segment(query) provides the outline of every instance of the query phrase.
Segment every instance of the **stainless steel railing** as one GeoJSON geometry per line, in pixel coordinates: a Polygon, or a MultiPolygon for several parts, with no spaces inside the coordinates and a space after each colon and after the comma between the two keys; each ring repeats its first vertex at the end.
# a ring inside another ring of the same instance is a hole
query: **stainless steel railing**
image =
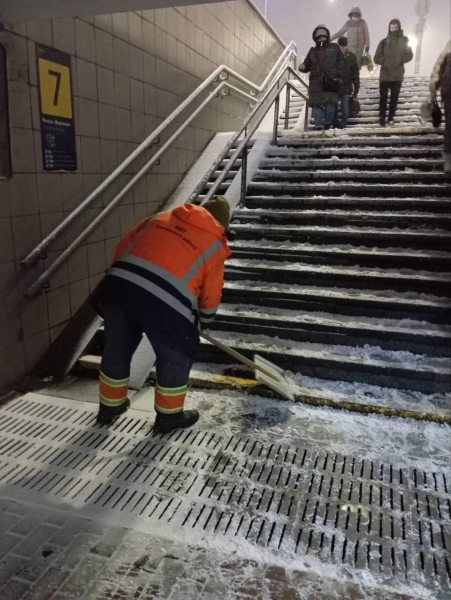
{"type": "Polygon", "coordinates": [[[116,169],[99,187],[95,190],[33,250],[24,258],[21,264],[25,267],[29,267],[45,254],[48,247],[104,192],[136,160],[144,155],[150,147],[157,143],[163,132],[213,83],[222,82],[201,103],[167,141],[89,225],[62,253],[25,293],[26,297],[33,297],[48,285],[50,278],[99,225],[107,217],[185,130],[213,98],[224,95],[232,94],[256,104],[239,131],[235,133],[218,159],[196,188],[188,201],[194,202],[206,180],[210,178],[212,169],[216,170],[217,165],[224,160],[231,148],[245,131],[244,140],[239,144],[240,152],[235,151],[218,180],[208,194],[209,199],[227,175],[250,138],[276,99],[278,99],[283,88],[287,85],[307,101],[307,97],[288,81],[292,76],[305,86],[307,85],[289,64],[296,59],[296,45],[292,41],[284,50],[262,84],[258,86],[226,66],[219,67],[116,169]],[[250,94],[234,86],[228,80],[229,76],[250,88],[250,94]]]}

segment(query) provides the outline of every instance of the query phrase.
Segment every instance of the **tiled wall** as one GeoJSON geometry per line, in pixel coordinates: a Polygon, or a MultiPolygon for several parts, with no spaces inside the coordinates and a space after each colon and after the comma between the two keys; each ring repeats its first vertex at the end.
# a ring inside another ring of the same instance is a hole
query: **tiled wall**
{"type": "MultiPolygon", "coordinates": [[[[23,293],[42,271],[104,206],[112,195],[98,202],[64,235],[50,248],[48,259],[24,273],[19,261],[73,209],[152,131],[220,64],[224,63],[260,84],[282,50],[282,44],[245,0],[236,1],[99,16],[84,19],[72,18],[6,24],[0,40],[7,49],[13,176],[0,182],[0,388],[10,385],[29,372],[87,297],[106,269],[119,238],[136,222],[155,211],[183,177],[215,132],[235,130],[248,108],[242,101],[232,97],[214,102],[179,139],[175,145],[150,173],[52,279],[50,289],[32,300],[23,300],[23,293]],[[43,43],[71,54],[79,169],[77,173],[51,174],[43,172],[40,145],[35,42],[43,43]]],[[[129,173],[122,176],[121,184],[131,177],[129,173]]]]}

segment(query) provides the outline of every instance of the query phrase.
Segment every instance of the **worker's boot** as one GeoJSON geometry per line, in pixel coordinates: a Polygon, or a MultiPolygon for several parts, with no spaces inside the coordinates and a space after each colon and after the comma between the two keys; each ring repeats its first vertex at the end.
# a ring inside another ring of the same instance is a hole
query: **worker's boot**
{"type": "Polygon", "coordinates": [[[99,407],[99,411],[97,417],[97,423],[104,425],[110,425],[114,423],[121,415],[127,411],[130,406],[130,400],[127,398],[123,403],[115,407],[111,407],[104,404],[100,403],[99,407]]]}
{"type": "Polygon", "coordinates": [[[168,433],[173,430],[179,428],[188,428],[197,422],[199,418],[199,412],[195,410],[186,410],[174,413],[167,413],[157,412],[157,414],[154,426],[154,430],[158,433],[168,433]]]}

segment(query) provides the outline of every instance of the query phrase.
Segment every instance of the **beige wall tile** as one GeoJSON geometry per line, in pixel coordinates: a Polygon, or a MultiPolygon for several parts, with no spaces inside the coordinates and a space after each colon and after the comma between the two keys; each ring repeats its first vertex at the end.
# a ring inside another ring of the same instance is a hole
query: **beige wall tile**
{"type": "Polygon", "coordinates": [[[53,44],[55,48],[73,55],[75,54],[75,18],[62,18],[52,20],[53,44]]]}
{"type": "Polygon", "coordinates": [[[52,44],[52,30],[51,21],[47,19],[43,19],[41,20],[27,21],[26,26],[27,36],[30,40],[51,46],[52,44]]]}
{"type": "Polygon", "coordinates": [[[0,353],[0,388],[9,386],[23,378],[26,373],[25,359],[23,345],[21,341],[20,343],[6,348],[5,350],[0,353]]]}
{"type": "Polygon", "coordinates": [[[21,314],[21,322],[23,334],[23,338],[26,339],[40,332],[47,330],[49,326],[47,302],[47,298],[46,294],[40,294],[30,299],[22,299],[20,304],[21,314]]]}
{"type": "Polygon", "coordinates": [[[157,27],[155,30],[155,56],[163,60],[167,60],[167,33],[161,29],[157,27]]]}
{"type": "Polygon", "coordinates": [[[117,139],[120,141],[131,141],[132,137],[131,126],[131,111],[126,109],[116,108],[116,117],[117,139]]]}
{"type": "Polygon", "coordinates": [[[0,180],[0,218],[6,218],[11,216],[10,201],[10,196],[8,188],[8,180],[0,180]]]}
{"type": "Polygon", "coordinates": [[[97,100],[97,85],[96,68],[95,64],[79,58],[76,63],[77,70],[78,90],[78,95],[83,98],[94,100],[97,100]]]}
{"type": "Polygon", "coordinates": [[[129,45],[124,41],[115,37],[113,40],[114,58],[114,67],[115,71],[126,75],[130,75],[130,70],[129,45]]]}
{"type": "Polygon", "coordinates": [[[95,243],[88,244],[87,248],[88,254],[88,269],[90,277],[104,272],[106,268],[105,250],[105,246],[104,241],[94,242],[95,243]]]}
{"type": "Polygon", "coordinates": [[[109,69],[114,69],[114,63],[113,38],[112,34],[97,28],[95,30],[96,58],[96,63],[99,65],[109,69]]]}
{"type": "Polygon", "coordinates": [[[32,371],[43,357],[49,348],[50,346],[50,336],[48,331],[44,331],[24,340],[23,346],[25,357],[25,364],[28,372],[32,371]]]}
{"type": "Polygon", "coordinates": [[[29,78],[28,71],[28,52],[26,39],[12,33],[7,32],[4,37],[4,42],[7,52],[7,59],[8,77],[10,81],[17,81],[27,83],[29,78]]]}
{"type": "Polygon", "coordinates": [[[80,98],[79,102],[80,112],[80,132],[82,136],[99,137],[99,128],[98,103],[94,101],[80,98]]]}
{"type": "Polygon", "coordinates": [[[70,310],[69,287],[66,286],[47,292],[48,312],[50,328],[68,320],[71,315],[70,310]]]}
{"type": "MultiPolygon", "coordinates": [[[[88,255],[88,263],[89,261],[89,247],[92,243],[96,242],[100,242],[105,239],[104,230],[104,224],[102,221],[92,232],[87,239],[88,255]]],[[[86,211],[86,219],[87,223],[92,224],[96,218],[100,215],[102,208],[91,208],[86,211]]]]}
{"type": "Polygon", "coordinates": [[[143,47],[144,51],[153,54],[155,53],[155,27],[153,23],[148,22],[144,20],[143,23],[143,47]]]}
{"type": "Polygon", "coordinates": [[[11,137],[11,150],[13,171],[17,173],[32,173],[36,171],[33,134],[31,129],[16,128],[12,127],[10,131],[11,137]]]}
{"type": "Polygon", "coordinates": [[[143,48],[143,33],[142,18],[135,13],[131,12],[128,15],[129,39],[130,43],[139,48],[143,48]]]}
{"type": "Polygon", "coordinates": [[[124,41],[128,41],[129,37],[128,30],[128,13],[118,13],[112,15],[113,21],[113,34],[118,37],[124,40],[124,41]]]}
{"type": "Polygon", "coordinates": [[[104,30],[110,33],[114,32],[113,31],[113,23],[112,16],[111,14],[109,15],[98,15],[94,17],[94,23],[96,27],[104,30]]]}
{"type": "Polygon", "coordinates": [[[115,105],[114,71],[110,70],[103,67],[97,67],[98,100],[102,103],[108,104],[115,105]]]}
{"type": "Polygon", "coordinates": [[[150,84],[155,85],[156,79],[156,59],[154,55],[150,54],[144,53],[144,81],[150,84]]]}
{"type": "Polygon", "coordinates": [[[165,31],[167,30],[167,15],[170,9],[155,9],[155,25],[161,29],[165,31]]]}
{"type": "Polygon", "coordinates": [[[135,224],[134,219],[134,212],[132,204],[120,205],[120,216],[121,236],[125,235],[135,224]]]}
{"type": "Polygon", "coordinates": [[[13,232],[11,224],[11,220],[8,218],[0,219],[0,262],[5,263],[13,261],[15,257],[13,234],[13,232]]]}
{"type": "Polygon", "coordinates": [[[100,164],[100,143],[98,138],[85,137],[81,137],[81,160],[83,171],[83,173],[100,173],[101,169],[100,164]]]}
{"type": "Polygon", "coordinates": [[[121,74],[122,73],[114,73],[115,93],[115,105],[122,108],[131,109],[131,101],[130,80],[129,76],[121,74]]]}
{"type": "Polygon", "coordinates": [[[16,174],[8,182],[4,182],[5,188],[8,184],[9,192],[9,199],[8,206],[10,206],[10,214],[13,216],[31,215],[38,214],[38,199],[36,175],[32,174],[16,174]]]}
{"type": "Polygon", "coordinates": [[[36,130],[40,130],[40,109],[39,102],[38,89],[33,86],[29,86],[30,94],[31,105],[32,119],[32,127],[36,130]]]}
{"type": "MultiPolygon", "coordinates": [[[[33,249],[42,239],[40,228],[40,220],[39,216],[35,215],[33,216],[28,216],[14,217],[12,220],[12,227],[14,242],[15,258],[19,260],[25,257],[25,255],[33,249]]],[[[5,237],[8,233],[7,229],[4,234],[0,238],[0,244],[5,244],[5,237]]],[[[6,251],[1,250],[0,256],[6,257],[6,251]]],[[[5,258],[4,262],[7,262],[5,258]]]]}
{"type": "MultiPolygon", "coordinates": [[[[64,219],[65,215],[62,211],[61,212],[57,212],[41,214],[40,216],[41,234],[43,239],[49,235],[64,219]]],[[[61,235],[51,246],[51,250],[60,250],[66,248],[66,240],[64,235],[61,235]]]]}
{"type": "Polygon", "coordinates": [[[63,207],[63,211],[73,211],[82,201],[84,196],[82,175],[79,173],[67,173],[62,176],[63,207]]]}
{"type": "Polygon", "coordinates": [[[94,26],[81,19],[76,18],[75,21],[76,47],[76,55],[81,58],[94,63],[96,59],[96,50],[95,39],[94,26]]]}
{"type": "Polygon", "coordinates": [[[144,219],[148,216],[147,205],[146,203],[143,203],[139,204],[135,204],[134,207],[134,218],[135,222],[139,222],[144,219]]]}
{"type": "Polygon", "coordinates": [[[71,315],[74,316],[79,309],[87,299],[89,296],[89,283],[88,279],[84,279],[71,284],[69,288],[70,300],[71,315]]]}
{"type": "Polygon", "coordinates": [[[118,208],[109,214],[106,218],[104,223],[105,235],[107,240],[113,238],[115,239],[120,236],[120,213],[118,208]]]}
{"type": "Polygon", "coordinates": [[[145,139],[146,135],[145,120],[145,116],[143,112],[138,112],[132,111],[132,141],[134,142],[141,143],[145,139]]]}
{"type": "Polygon", "coordinates": [[[142,49],[130,46],[130,76],[140,81],[144,81],[144,53],[142,49]]]}
{"type": "Polygon", "coordinates": [[[130,82],[131,104],[131,110],[144,113],[144,83],[135,79],[131,79],[130,82]]]}
{"type": "Polygon", "coordinates": [[[167,63],[159,58],[156,58],[156,86],[163,90],[167,88],[167,63]]]}
{"type": "Polygon", "coordinates": [[[110,139],[117,140],[116,119],[116,110],[115,106],[109,106],[105,104],[99,104],[99,115],[100,133],[100,137],[106,139],[110,139]]]}
{"type": "Polygon", "coordinates": [[[68,278],[70,283],[76,282],[81,280],[86,279],[88,271],[87,250],[86,244],[82,244],[84,245],[78,247],[73,254],[69,257],[67,265],[68,269],[68,278]]]}
{"type": "Polygon", "coordinates": [[[62,175],[55,173],[37,174],[38,193],[39,207],[40,213],[63,212],[62,193],[62,175]]]}
{"type": "Polygon", "coordinates": [[[144,19],[149,21],[152,23],[156,22],[155,21],[155,11],[154,9],[150,9],[148,10],[144,10],[142,11],[142,15],[144,19]]]}
{"type": "Polygon", "coordinates": [[[101,163],[101,167],[102,173],[109,174],[117,167],[117,144],[115,140],[101,139],[100,141],[101,163]]]}
{"type": "Polygon", "coordinates": [[[11,127],[31,128],[32,126],[31,106],[30,93],[30,86],[24,83],[16,82],[10,82],[8,88],[9,109],[10,123],[11,127]]]}
{"type": "MultiPolygon", "coordinates": [[[[68,285],[68,266],[66,261],[60,267],[52,276],[50,282],[50,289],[54,290],[68,285]]],[[[45,267],[46,269],[58,259],[62,252],[61,250],[53,250],[48,253],[48,258],[44,262],[45,267]]]]}

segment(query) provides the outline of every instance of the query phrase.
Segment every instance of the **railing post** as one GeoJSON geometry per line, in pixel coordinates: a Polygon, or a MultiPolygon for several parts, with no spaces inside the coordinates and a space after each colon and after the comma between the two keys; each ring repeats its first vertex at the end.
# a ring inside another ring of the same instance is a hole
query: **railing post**
{"type": "MultiPolygon", "coordinates": [[[[244,207],[245,206],[247,187],[247,168],[248,148],[248,144],[246,144],[243,149],[242,155],[241,178],[241,189],[240,200],[239,207],[244,207]]],[[[247,134],[247,127],[244,131],[244,138],[247,134]]]]}
{"type": "Polygon", "coordinates": [[[289,123],[290,103],[291,88],[287,85],[286,88],[286,98],[285,113],[285,117],[284,128],[286,131],[289,127],[289,123]]]}
{"type": "Polygon", "coordinates": [[[309,101],[307,100],[305,104],[305,108],[304,127],[304,131],[308,131],[309,121],[309,101]]]}
{"type": "Polygon", "coordinates": [[[272,144],[277,146],[278,128],[279,112],[280,100],[280,92],[276,99],[274,105],[274,120],[273,135],[272,144]]]}

